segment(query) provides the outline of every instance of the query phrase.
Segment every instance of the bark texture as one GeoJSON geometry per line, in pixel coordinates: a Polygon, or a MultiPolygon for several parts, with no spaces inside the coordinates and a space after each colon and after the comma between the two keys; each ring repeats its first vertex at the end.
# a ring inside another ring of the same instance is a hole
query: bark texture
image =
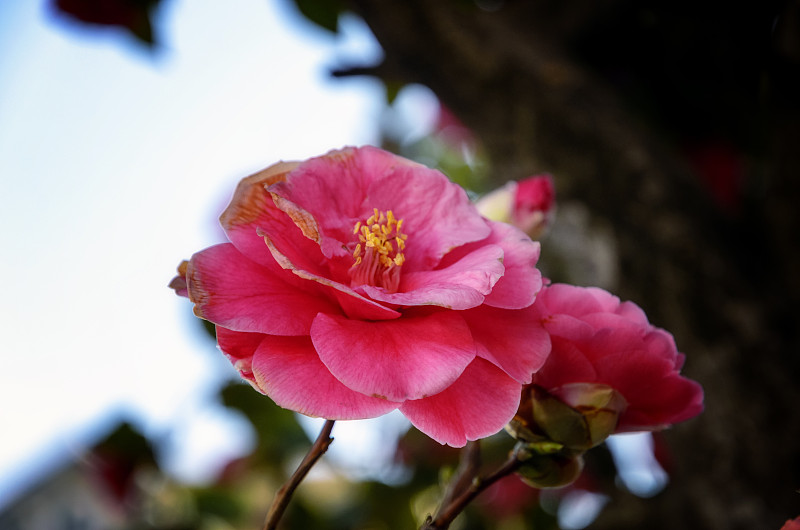
{"type": "MultiPolygon", "coordinates": [[[[352,72],[371,73],[389,81],[427,85],[477,135],[487,149],[497,182],[548,170],[555,176],[560,203],[586,205],[594,222],[612,227],[619,283],[609,288],[644,307],[654,324],[671,330],[688,358],[684,373],[702,383],[706,391],[706,411],[699,417],[666,433],[672,456],[671,485],[654,499],[640,499],[620,491],[592,528],[778,529],[786,519],[800,515],[800,230],[797,212],[800,202],[800,1],[754,2],[746,5],[717,2],[598,0],[465,1],[461,0],[353,0],[351,8],[367,22],[385,51],[384,63],[352,72]]],[[[557,281],[559,270],[546,271],[557,281]]]]}

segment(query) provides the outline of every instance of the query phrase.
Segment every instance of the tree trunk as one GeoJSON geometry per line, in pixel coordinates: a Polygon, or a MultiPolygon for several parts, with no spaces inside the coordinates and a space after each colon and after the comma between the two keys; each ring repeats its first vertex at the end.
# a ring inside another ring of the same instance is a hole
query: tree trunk
{"type": "MultiPolygon", "coordinates": [[[[488,153],[497,182],[548,170],[555,177],[560,204],[584,204],[595,222],[612,227],[619,283],[605,286],[642,306],[655,324],[673,332],[680,349],[688,354],[684,374],[700,382],[706,390],[706,412],[666,433],[674,461],[670,486],[655,498],[646,500],[618,491],[593,528],[700,528],[777,530],[786,519],[800,515],[800,319],[800,227],[798,221],[800,162],[800,1],[755,3],[746,9],[726,3],[646,2],[628,0],[562,1],[354,0],[353,9],[364,18],[385,50],[385,60],[373,72],[388,81],[425,84],[480,138],[488,153]]],[[[568,279],[557,269],[545,271],[555,280],[568,279]]]]}

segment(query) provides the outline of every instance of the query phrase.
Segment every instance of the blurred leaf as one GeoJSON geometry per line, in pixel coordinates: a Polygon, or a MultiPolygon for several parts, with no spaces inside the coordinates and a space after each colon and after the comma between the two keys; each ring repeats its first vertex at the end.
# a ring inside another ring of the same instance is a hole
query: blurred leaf
{"type": "Polygon", "coordinates": [[[252,424],[256,432],[258,440],[257,452],[259,456],[274,462],[308,445],[310,441],[298,423],[293,412],[281,408],[276,405],[267,397],[257,392],[247,384],[236,382],[231,382],[220,391],[223,404],[228,407],[242,412],[252,424]]]}
{"type": "Polygon", "coordinates": [[[385,89],[386,101],[387,105],[392,105],[396,99],[399,93],[406,85],[405,83],[387,80],[383,80],[385,89]]]}
{"type": "Polygon", "coordinates": [[[247,507],[239,500],[235,497],[233,488],[214,487],[199,489],[194,491],[197,508],[201,515],[205,516],[209,515],[218,517],[227,521],[236,521],[243,520],[247,512],[247,507]]]}
{"type": "Polygon", "coordinates": [[[214,342],[216,342],[216,326],[208,320],[202,319],[198,319],[203,327],[204,331],[211,337],[214,342]]]}
{"type": "Polygon", "coordinates": [[[152,13],[158,5],[161,0],[53,0],[53,4],[56,10],[84,23],[99,26],[115,26],[124,28],[131,32],[138,40],[150,47],[155,45],[152,22],[152,13]]]}
{"type": "Polygon", "coordinates": [[[294,0],[299,11],[309,20],[321,27],[334,33],[338,33],[338,19],[340,14],[343,10],[343,4],[337,0],[294,0]]]}

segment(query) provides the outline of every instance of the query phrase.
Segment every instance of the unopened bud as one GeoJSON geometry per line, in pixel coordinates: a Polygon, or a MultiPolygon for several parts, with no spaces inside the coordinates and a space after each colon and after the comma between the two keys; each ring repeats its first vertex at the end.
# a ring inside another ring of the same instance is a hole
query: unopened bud
{"type": "Polygon", "coordinates": [[[517,439],[528,444],[541,444],[545,442],[554,442],[563,446],[566,450],[576,453],[581,453],[601,443],[614,432],[619,416],[626,407],[626,402],[619,393],[609,386],[595,383],[572,383],[553,389],[546,390],[536,385],[529,385],[524,389],[520,409],[507,427],[508,432],[517,439]]]}
{"type": "Polygon", "coordinates": [[[583,468],[583,459],[581,455],[572,455],[556,454],[544,455],[533,453],[516,472],[521,479],[530,486],[537,488],[555,488],[567,486],[578,478],[583,468]]]}
{"type": "Polygon", "coordinates": [[[510,182],[499,188],[487,194],[477,201],[476,205],[480,213],[488,219],[508,223],[513,225],[525,232],[533,239],[539,239],[544,233],[551,221],[555,208],[555,197],[553,181],[551,175],[539,175],[526,178],[518,182],[510,182]]]}

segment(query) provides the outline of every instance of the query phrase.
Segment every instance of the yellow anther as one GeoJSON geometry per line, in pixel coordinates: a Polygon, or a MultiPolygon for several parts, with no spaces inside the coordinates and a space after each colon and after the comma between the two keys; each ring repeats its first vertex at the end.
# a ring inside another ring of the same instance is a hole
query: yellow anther
{"type": "Polygon", "coordinates": [[[403,219],[397,219],[391,210],[384,212],[373,207],[373,214],[365,221],[356,223],[353,229],[353,234],[359,238],[353,252],[354,261],[350,273],[354,285],[370,285],[383,287],[391,292],[395,292],[399,285],[399,268],[405,261],[404,251],[406,247],[407,235],[400,232],[403,223],[403,219]]]}

